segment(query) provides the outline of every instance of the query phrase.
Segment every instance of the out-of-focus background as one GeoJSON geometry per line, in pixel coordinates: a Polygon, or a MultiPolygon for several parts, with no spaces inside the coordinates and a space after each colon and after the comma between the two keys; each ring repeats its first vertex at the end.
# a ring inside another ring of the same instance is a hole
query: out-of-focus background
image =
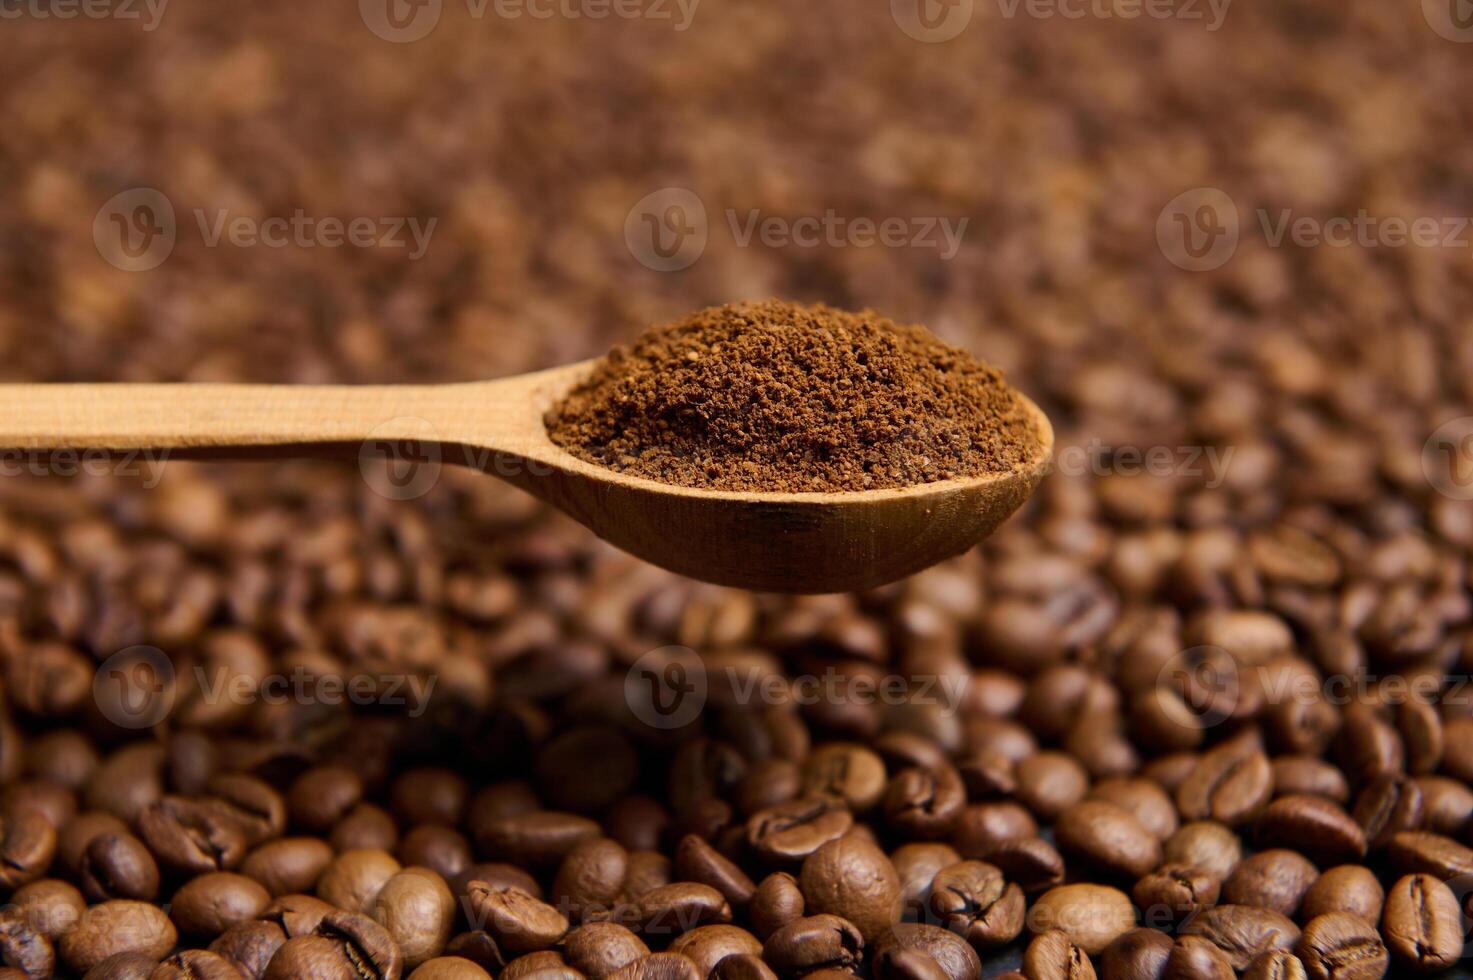
{"type": "MultiPolygon", "coordinates": [[[[1059,471],[1032,507],[989,547],[999,554],[1054,551],[1126,597],[1153,594],[1187,552],[1204,562],[1191,595],[1226,602],[1232,563],[1257,530],[1286,522],[1357,555],[1382,539],[1433,530],[1451,553],[1473,544],[1463,471],[1428,472],[1445,448],[1457,464],[1473,376],[1470,304],[1473,36],[1461,4],[1087,0],[805,0],[804,4],[665,0],[440,0],[216,6],[158,0],[6,0],[0,80],[0,374],[14,380],[444,381],[493,377],[582,358],[697,306],[773,295],[876,310],[932,329],[996,362],[1052,413],[1062,438],[1059,471]]],[[[412,500],[391,500],[353,465],[168,466],[166,472],[32,477],[13,459],[4,483],[3,589],[17,622],[102,655],[131,641],[169,642],[219,622],[262,626],[286,645],[326,643],[312,609],[369,596],[431,623],[443,609],[504,631],[537,596],[536,631],[505,643],[540,650],[558,636],[623,632],[587,618],[589,577],[619,596],[619,618],[665,590],[711,603],[753,601],[671,578],[618,556],[494,481],[449,468],[412,500]]],[[[975,616],[981,602],[975,554],[880,597],[913,596],[975,616]]],[[[804,600],[827,617],[854,599],[804,600]]]]}

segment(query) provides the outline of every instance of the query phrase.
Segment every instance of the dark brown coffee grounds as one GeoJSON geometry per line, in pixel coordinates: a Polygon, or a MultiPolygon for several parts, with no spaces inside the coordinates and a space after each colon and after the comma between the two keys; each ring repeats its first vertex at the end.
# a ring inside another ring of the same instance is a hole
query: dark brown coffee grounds
{"type": "Polygon", "coordinates": [[[580,458],[641,477],[679,485],[728,490],[788,492],[849,491],[902,487],[967,476],[1009,471],[1035,456],[1040,447],[1030,417],[999,372],[918,326],[899,325],[872,312],[852,313],[825,307],[770,301],[705,309],[672,324],[649,330],[632,344],[613,349],[593,376],[551,411],[546,420],[552,440],[580,458]]]}

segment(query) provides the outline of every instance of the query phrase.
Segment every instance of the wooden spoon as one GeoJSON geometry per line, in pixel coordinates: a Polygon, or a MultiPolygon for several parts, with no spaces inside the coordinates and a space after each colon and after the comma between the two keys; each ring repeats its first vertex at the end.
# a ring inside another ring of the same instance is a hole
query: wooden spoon
{"type": "Polygon", "coordinates": [[[600,536],[645,560],[691,577],[755,590],[798,592],[844,591],[882,585],[968,549],[991,532],[1027,499],[1043,475],[1054,437],[1046,416],[1029,400],[1042,446],[1037,458],[1017,472],[876,491],[796,494],[713,491],[658,483],[584,462],[552,443],[542,422],[545,411],[590,371],[595,361],[495,381],[421,386],[296,386],[209,384],[0,384],[0,446],[50,455],[59,450],[150,451],[164,458],[390,457],[407,495],[424,492],[441,462],[468,465],[503,478],[572,516],[600,536]],[[427,465],[415,471],[408,461],[417,458],[427,465]]]}

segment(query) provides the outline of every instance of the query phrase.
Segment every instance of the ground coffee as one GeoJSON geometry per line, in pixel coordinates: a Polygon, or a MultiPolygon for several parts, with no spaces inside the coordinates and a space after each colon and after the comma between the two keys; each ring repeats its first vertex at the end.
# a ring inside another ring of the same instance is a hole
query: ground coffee
{"type": "Polygon", "coordinates": [[[960,477],[1009,471],[1034,457],[1040,445],[1027,411],[999,372],[917,326],[898,325],[872,312],[852,313],[826,307],[769,301],[705,309],[675,323],[649,330],[631,345],[614,349],[593,376],[553,410],[546,421],[553,441],[586,460],[660,482],[727,490],[846,491],[901,487],[960,477]]]}

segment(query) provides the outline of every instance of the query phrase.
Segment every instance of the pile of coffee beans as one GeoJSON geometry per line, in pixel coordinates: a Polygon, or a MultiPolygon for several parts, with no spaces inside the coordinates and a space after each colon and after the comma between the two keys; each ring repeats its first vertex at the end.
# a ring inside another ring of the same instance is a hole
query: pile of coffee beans
{"type": "Polygon", "coordinates": [[[773,295],[914,321],[998,366],[1054,420],[1057,464],[1033,501],[982,548],[902,582],[859,595],[783,598],[705,587],[639,564],[489,478],[431,464],[407,485],[348,464],[69,466],[0,453],[0,977],[641,979],[964,980],[981,976],[1342,978],[1462,970],[1473,847],[1472,342],[1465,216],[1473,212],[1469,55],[1444,4],[1294,1],[1178,6],[1180,17],[1103,17],[1113,4],[933,4],[928,29],[897,1],[703,2],[683,31],[662,18],[499,16],[497,4],[406,4],[441,21],[418,40],[375,33],[360,2],[85,6],[164,12],[154,31],[127,17],[37,17],[64,4],[8,5],[0,87],[0,371],[7,379],[394,382],[482,379],[591,357],[694,308],[773,295]],[[308,218],[439,219],[427,249],[244,245],[213,229],[301,212],[308,218]],[[152,187],[173,204],[173,251],[153,270],[116,268],[98,250],[116,196],[152,187]],[[1438,221],[1435,244],[1316,243],[1276,229],[1360,218],[1438,221]],[[835,217],[906,223],[905,246],[780,243],[763,228],[835,217]],[[969,219],[952,255],[926,229],[969,219]],[[685,269],[654,261],[649,218],[685,269]]]}

